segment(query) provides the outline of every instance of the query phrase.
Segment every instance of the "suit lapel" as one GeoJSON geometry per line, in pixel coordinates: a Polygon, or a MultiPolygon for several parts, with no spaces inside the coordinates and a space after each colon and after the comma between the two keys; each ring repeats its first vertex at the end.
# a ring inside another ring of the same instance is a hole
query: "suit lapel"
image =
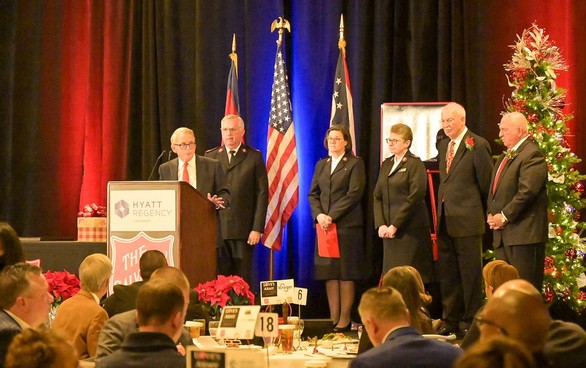
{"type": "Polygon", "coordinates": [[[236,166],[242,162],[243,162],[247,153],[247,149],[243,146],[242,145],[237,153],[232,159],[229,165],[230,169],[236,166]]]}
{"type": "MultiPolygon", "coordinates": [[[[494,191],[495,195],[501,184],[502,183],[508,169],[510,167],[512,163],[518,155],[527,145],[529,141],[528,137],[519,147],[516,151],[515,149],[515,154],[512,158],[507,161],[505,165],[502,169],[495,189],[494,191]]],[[[496,167],[495,177],[496,177],[496,173],[498,173],[498,169],[501,163],[505,156],[504,153],[499,159],[497,162],[496,167]]],[[[494,179],[496,178],[493,178],[493,182],[491,184],[491,189],[494,185],[494,179]]]]}
{"type": "MultiPolygon", "coordinates": [[[[344,155],[338,163],[331,175],[332,176],[336,173],[344,169],[345,165],[347,161],[346,155],[344,155]]],[[[330,166],[329,168],[331,172],[332,159],[330,157],[329,164],[330,162],[330,166]]]]}
{"type": "Polygon", "coordinates": [[[170,166],[171,176],[172,180],[178,180],[178,168],[179,160],[180,159],[176,158],[170,162],[170,166]]]}

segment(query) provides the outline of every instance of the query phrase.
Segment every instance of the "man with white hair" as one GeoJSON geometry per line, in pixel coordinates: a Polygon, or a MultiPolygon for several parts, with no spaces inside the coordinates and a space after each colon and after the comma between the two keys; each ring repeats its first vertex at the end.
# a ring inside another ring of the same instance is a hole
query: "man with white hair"
{"type": "Polygon", "coordinates": [[[547,204],[546,182],[547,178],[547,167],[544,156],[540,151],[538,145],[529,137],[527,120],[522,113],[514,112],[503,115],[499,125],[499,135],[507,149],[498,159],[494,168],[487,203],[488,223],[493,232],[493,244],[497,258],[508,262],[518,270],[520,277],[531,282],[537,290],[541,290],[543,279],[543,269],[545,254],[545,245],[548,235],[547,204]]]}

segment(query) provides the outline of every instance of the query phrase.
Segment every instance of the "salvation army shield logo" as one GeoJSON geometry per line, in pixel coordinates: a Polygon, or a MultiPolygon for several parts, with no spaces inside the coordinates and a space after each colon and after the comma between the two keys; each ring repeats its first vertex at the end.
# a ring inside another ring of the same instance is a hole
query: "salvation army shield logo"
{"type": "Polygon", "coordinates": [[[121,238],[116,236],[111,236],[110,241],[110,256],[113,266],[113,273],[109,287],[109,292],[113,293],[113,286],[119,284],[128,285],[134,282],[141,280],[140,274],[139,261],[142,254],[149,250],[158,250],[162,252],[167,259],[169,266],[175,266],[176,262],[173,252],[174,236],[170,235],[160,238],[155,238],[150,236],[143,232],[140,232],[134,237],[130,239],[121,238]]]}

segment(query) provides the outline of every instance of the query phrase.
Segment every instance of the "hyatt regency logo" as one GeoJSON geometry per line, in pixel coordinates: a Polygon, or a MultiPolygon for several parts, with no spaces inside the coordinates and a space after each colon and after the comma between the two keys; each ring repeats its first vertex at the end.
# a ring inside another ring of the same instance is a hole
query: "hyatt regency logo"
{"type": "Polygon", "coordinates": [[[121,200],[115,204],[115,213],[118,217],[123,218],[129,214],[129,207],[128,203],[123,200],[121,200]]]}

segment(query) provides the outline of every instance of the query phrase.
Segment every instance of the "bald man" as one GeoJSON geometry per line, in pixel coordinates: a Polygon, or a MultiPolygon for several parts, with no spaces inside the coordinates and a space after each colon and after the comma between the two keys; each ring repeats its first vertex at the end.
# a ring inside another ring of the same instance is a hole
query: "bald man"
{"type": "Polygon", "coordinates": [[[586,366],[586,333],[578,324],[551,319],[541,295],[537,289],[526,280],[516,279],[504,283],[497,289],[476,321],[479,326],[481,339],[487,339],[498,334],[505,334],[525,344],[530,351],[540,359],[541,363],[546,364],[550,363],[557,368],[577,368],[586,366]]]}
{"type": "Polygon", "coordinates": [[[517,269],[521,278],[528,280],[540,291],[542,287],[545,249],[548,233],[546,182],[547,180],[547,166],[543,155],[534,141],[529,137],[527,120],[524,115],[518,112],[504,114],[499,125],[499,135],[507,149],[498,159],[493,170],[487,205],[487,221],[493,232],[493,244],[497,258],[508,262],[517,269]]]}

